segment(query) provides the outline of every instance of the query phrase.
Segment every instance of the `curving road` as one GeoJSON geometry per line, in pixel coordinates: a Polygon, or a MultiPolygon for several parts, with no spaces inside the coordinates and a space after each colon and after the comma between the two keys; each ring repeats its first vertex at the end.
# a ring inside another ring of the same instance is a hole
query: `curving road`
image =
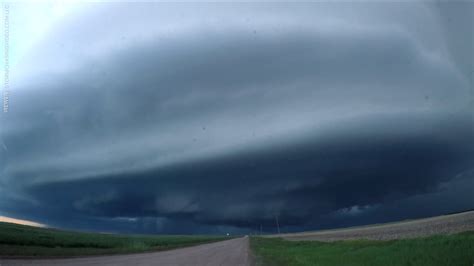
{"type": "Polygon", "coordinates": [[[224,266],[228,265],[239,266],[245,266],[250,265],[249,250],[249,240],[247,236],[242,238],[234,239],[173,250],[149,253],[123,255],[101,256],[64,259],[18,259],[4,260],[0,259],[0,266],[19,265],[27,265],[48,266],[52,265],[87,266],[95,265],[99,266],[117,266],[121,265],[146,266],[154,265],[169,266],[199,266],[203,265],[210,266],[224,266]]]}

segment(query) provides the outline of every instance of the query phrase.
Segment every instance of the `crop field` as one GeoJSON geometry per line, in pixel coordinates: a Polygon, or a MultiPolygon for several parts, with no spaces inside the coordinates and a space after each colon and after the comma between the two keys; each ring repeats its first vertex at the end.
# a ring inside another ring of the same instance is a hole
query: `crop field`
{"type": "Polygon", "coordinates": [[[332,242],[308,241],[291,241],[280,238],[263,238],[259,237],[251,238],[250,244],[255,256],[257,265],[288,266],[318,265],[327,266],[345,265],[350,266],[391,265],[450,266],[474,266],[474,231],[470,231],[451,235],[438,235],[420,238],[391,240],[344,240],[332,242]]]}
{"type": "Polygon", "coordinates": [[[274,235],[268,237],[280,237],[289,240],[313,240],[327,242],[342,240],[356,240],[360,239],[381,240],[388,240],[425,237],[433,235],[446,235],[470,231],[474,231],[474,210],[463,212],[420,219],[401,221],[381,224],[377,224],[328,230],[312,231],[274,235]]]}
{"type": "Polygon", "coordinates": [[[228,237],[210,236],[154,236],[132,235],[123,235],[92,233],[87,233],[64,231],[52,229],[34,227],[0,222],[0,256],[5,257],[15,256],[26,257],[35,256],[56,257],[109,254],[127,253],[165,250],[228,239],[228,237]]]}

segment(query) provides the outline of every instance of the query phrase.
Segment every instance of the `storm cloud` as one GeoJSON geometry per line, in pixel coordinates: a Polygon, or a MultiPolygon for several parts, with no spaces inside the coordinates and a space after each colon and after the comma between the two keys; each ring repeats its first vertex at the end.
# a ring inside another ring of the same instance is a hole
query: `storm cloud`
{"type": "Polygon", "coordinates": [[[108,4],[88,5],[57,23],[43,40],[33,46],[12,78],[11,110],[1,115],[0,176],[0,214],[30,219],[58,227],[105,231],[159,233],[200,233],[249,232],[261,226],[268,232],[274,231],[276,216],[287,231],[334,227],[420,217],[474,208],[474,139],[472,87],[472,50],[458,41],[472,42],[472,30],[462,23],[472,18],[472,4],[387,3],[227,4],[108,4]],[[464,35],[448,34],[453,25],[463,31],[464,35]]]}

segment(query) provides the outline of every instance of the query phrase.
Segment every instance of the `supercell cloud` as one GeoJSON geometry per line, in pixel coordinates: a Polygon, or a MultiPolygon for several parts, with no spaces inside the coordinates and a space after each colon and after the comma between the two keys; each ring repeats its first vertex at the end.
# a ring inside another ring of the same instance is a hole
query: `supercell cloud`
{"type": "MultiPolygon", "coordinates": [[[[204,233],[251,232],[261,227],[268,232],[275,232],[275,216],[286,232],[380,222],[442,214],[474,208],[474,185],[473,66],[472,3],[354,3],[175,4],[161,3],[117,3],[80,5],[51,25],[41,38],[31,44],[19,61],[12,67],[10,111],[0,115],[0,215],[32,220],[52,226],[103,231],[158,233],[204,233]]],[[[11,18],[21,13],[25,6],[18,4],[11,6],[11,18]]],[[[23,28],[12,23],[11,33],[21,35],[23,28]]]]}

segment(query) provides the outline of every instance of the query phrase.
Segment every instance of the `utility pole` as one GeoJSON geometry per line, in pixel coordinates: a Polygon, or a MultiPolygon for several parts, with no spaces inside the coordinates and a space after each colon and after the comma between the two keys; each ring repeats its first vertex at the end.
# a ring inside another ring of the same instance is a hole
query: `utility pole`
{"type": "Polygon", "coordinates": [[[278,215],[275,215],[276,223],[277,227],[277,231],[279,235],[280,233],[280,228],[278,219],[278,215]]]}

